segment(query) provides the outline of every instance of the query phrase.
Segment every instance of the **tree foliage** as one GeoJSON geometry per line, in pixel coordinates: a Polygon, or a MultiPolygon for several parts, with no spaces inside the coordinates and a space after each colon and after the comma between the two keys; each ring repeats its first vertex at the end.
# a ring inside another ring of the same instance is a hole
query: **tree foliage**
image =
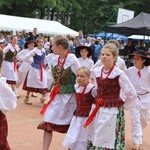
{"type": "Polygon", "coordinates": [[[145,12],[150,13],[149,4],[150,6],[150,1],[146,0],[129,0],[123,1],[125,0],[98,0],[94,1],[88,0],[81,0],[83,1],[77,0],[25,0],[27,1],[19,0],[0,0],[0,13],[3,14],[19,16],[28,17],[37,17],[41,19],[46,18],[52,20],[55,18],[60,20],[65,25],[70,27],[75,30],[83,30],[85,34],[97,32],[104,29],[105,25],[111,22],[116,22],[117,18],[117,16],[118,8],[122,8],[130,10],[135,11],[135,15],[139,14],[139,13],[144,11],[145,12]]]}

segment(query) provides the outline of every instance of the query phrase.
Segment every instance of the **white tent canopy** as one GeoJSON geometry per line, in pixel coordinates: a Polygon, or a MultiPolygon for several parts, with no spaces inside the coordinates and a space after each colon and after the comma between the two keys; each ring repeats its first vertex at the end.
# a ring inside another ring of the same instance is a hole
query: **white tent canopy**
{"type": "Polygon", "coordinates": [[[133,36],[129,36],[128,38],[140,40],[150,40],[150,36],[138,35],[131,35],[133,36]]]}
{"type": "Polygon", "coordinates": [[[32,18],[20,17],[5,15],[0,15],[0,30],[4,30],[15,31],[19,31],[26,30],[28,32],[32,32],[34,27],[36,27],[39,33],[56,34],[62,35],[66,35],[68,34],[73,36],[77,36],[78,34],[79,33],[67,27],[56,21],[45,20],[37,19],[32,18]]]}

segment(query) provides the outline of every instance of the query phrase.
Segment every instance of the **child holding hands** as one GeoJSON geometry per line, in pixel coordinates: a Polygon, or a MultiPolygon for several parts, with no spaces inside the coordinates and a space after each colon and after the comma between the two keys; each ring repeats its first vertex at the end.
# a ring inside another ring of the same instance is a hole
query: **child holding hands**
{"type": "Polygon", "coordinates": [[[43,142],[43,146],[42,150],[48,150],[52,139],[52,135],[53,131],[61,133],[66,133],[68,129],[76,106],[75,95],[75,91],[74,87],[75,81],[75,75],[80,66],[80,65],[77,59],[74,54],[69,54],[68,52],[69,44],[67,39],[63,36],[59,35],[60,36],[56,36],[53,40],[52,49],[55,55],[52,60],[51,65],[52,75],[54,80],[54,84],[49,97],[49,101],[42,110],[40,114],[44,114],[44,120],[38,127],[38,129],[43,129],[44,131],[43,142]]]}
{"type": "Polygon", "coordinates": [[[64,140],[63,145],[69,148],[71,149],[69,150],[77,150],[81,149],[83,150],[87,150],[87,134],[86,130],[83,126],[89,115],[90,110],[93,102],[96,95],[96,89],[94,85],[90,83],[89,84],[90,75],[90,71],[89,69],[85,67],[82,67],[78,69],[76,77],[77,83],[78,84],[75,84],[76,97],[76,101],[77,105],[74,115],[71,121],[71,123],[66,136],[64,140]]]}

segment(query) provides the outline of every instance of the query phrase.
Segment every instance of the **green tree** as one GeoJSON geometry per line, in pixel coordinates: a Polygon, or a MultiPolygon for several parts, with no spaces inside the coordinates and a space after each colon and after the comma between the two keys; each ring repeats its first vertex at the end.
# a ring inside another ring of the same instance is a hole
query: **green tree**
{"type": "Polygon", "coordinates": [[[117,18],[118,7],[119,8],[124,8],[126,9],[135,11],[135,15],[139,14],[142,11],[149,13],[150,13],[149,4],[150,6],[150,1],[146,0],[125,0],[127,1],[121,0],[98,0],[94,1],[88,0],[81,0],[83,1],[77,0],[25,0],[27,1],[19,0],[0,0],[0,13],[3,14],[19,16],[28,17],[37,17],[41,19],[46,18],[44,19],[53,20],[57,20],[61,21],[61,23],[75,30],[83,30],[85,34],[94,33],[104,30],[105,25],[111,22],[116,22],[117,18]]]}
{"type": "Polygon", "coordinates": [[[54,0],[25,0],[27,1],[19,0],[0,0],[0,12],[4,14],[11,15],[19,16],[30,17],[35,17],[36,15],[36,11],[40,11],[39,12],[40,17],[38,18],[44,18],[44,15],[47,13],[46,10],[48,7],[54,7],[56,5],[56,1],[54,0]]]}

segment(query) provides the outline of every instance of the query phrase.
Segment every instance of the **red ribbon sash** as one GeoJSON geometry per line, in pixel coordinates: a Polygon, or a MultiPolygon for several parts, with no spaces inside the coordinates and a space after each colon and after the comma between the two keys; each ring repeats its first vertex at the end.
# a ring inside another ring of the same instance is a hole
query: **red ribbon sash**
{"type": "Polygon", "coordinates": [[[43,81],[43,72],[44,64],[42,63],[40,63],[40,80],[43,81]]]}
{"type": "Polygon", "coordinates": [[[18,60],[14,59],[14,71],[17,71],[17,61],[18,60]]]}
{"type": "Polygon", "coordinates": [[[93,120],[96,115],[96,114],[99,109],[99,108],[101,105],[103,101],[102,97],[100,100],[99,98],[96,104],[96,107],[95,108],[91,114],[88,118],[84,125],[84,128],[86,128],[93,120]]]}
{"type": "Polygon", "coordinates": [[[53,100],[56,94],[57,96],[58,92],[59,94],[60,88],[59,84],[56,84],[53,88],[49,96],[49,101],[48,102],[43,108],[40,112],[42,115],[44,114],[47,108],[51,103],[53,100]]]}
{"type": "MultiPolygon", "coordinates": [[[[60,89],[60,85],[59,84],[55,84],[55,85],[50,93],[49,97],[49,101],[48,102],[43,108],[40,112],[42,115],[44,114],[47,108],[51,103],[56,95],[59,93],[60,89]]],[[[68,55],[68,53],[67,53],[62,63],[60,61],[60,56],[58,59],[58,65],[59,67],[63,67],[65,63],[66,59],[68,55]]],[[[41,79],[43,77],[42,70],[41,71],[41,79]]],[[[43,66],[43,63],[41,63],[41,70],[43,66]]]]}

